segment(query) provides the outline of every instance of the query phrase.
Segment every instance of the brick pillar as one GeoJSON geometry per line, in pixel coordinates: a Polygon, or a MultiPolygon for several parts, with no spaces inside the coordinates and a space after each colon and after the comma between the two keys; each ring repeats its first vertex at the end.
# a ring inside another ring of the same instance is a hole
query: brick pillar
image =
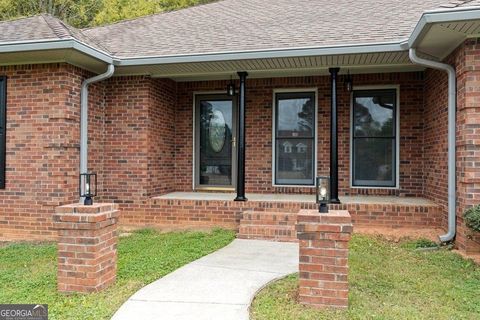
{"type": "Polygon", "coordinates": [[[300,259],[299,266],[299,299],[301,303],[310,305],[319,308],[348,308],[348,283],[347,279],[348,269],[348,244],[353,228],[349,211],[331,211],[326,214],[321,214],[316,210],[301,210],[298,215],[297,230],[297,236],[299,240],[300,259]]]}
{"type": "Polygon", "coordinates": [[[117,222],[119,214],[118,205],[112,204],[99,203],[91,206],[86,206],[78,204],[74,204],[57,207],[53,218],[55,227],[58,231],[58,267],[57,278],[58,290],[62,292],[97,292],[114,283],[116,276],[117,246],[117,222]]]}

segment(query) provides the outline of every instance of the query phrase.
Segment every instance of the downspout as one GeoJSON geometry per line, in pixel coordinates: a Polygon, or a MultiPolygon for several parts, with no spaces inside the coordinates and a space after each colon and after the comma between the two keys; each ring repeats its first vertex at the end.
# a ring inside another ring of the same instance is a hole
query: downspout
{"type": "MultiPolygon", "coordinates": [[[[88,88],[90,84],[94,83],[110,78],[113,74],[115,69],[113,64],[110,64],[108,67],[106,72],[102,74],[86,79],[83,81],[81,89],[81,103],[80,126],[80,173],[88,173],[88,88]]],[[[84,199],[80,199],[81,203],[84,199]]]]}
{"type": "Polygon", "coordinates": [[[448,230],[446,234],[439,236],[441,242],[448,242],[453,240],[456,234],[456,153],[456,76],[455,69],[450,65],[418,57],[414,48],[409,48],[409,56],[411,61],[416,64],[447,72],[448,76],[448,230]]]}

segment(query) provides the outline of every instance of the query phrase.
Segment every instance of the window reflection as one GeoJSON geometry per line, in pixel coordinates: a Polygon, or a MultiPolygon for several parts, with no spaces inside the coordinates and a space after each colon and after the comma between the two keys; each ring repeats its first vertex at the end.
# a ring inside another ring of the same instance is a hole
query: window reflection
{"type": "Polygon", "coordinates": [[[395,176],[396,162],[395,156],[396,152],[396,126],[395,122],[396,112],[396,90],[371,90],[367,91],[355,91],[353,103],[353,164],[352,173],[354,186],[386,186],[391,187],[395,186],[396,182],[395,176]]]}
{"type": "Polygon", "coordinates": [[[276,121],[275,126],[276,130],[275,135],[276,150],[275,161],[275,180],[276,184],[294,185],[313,185],[314,175],[314,160],[315,148],[314,144],[315,122],[315,94],[308,92],[306,93],[280,93],[276,95],[276,103],[275,107],[276,121]]]}

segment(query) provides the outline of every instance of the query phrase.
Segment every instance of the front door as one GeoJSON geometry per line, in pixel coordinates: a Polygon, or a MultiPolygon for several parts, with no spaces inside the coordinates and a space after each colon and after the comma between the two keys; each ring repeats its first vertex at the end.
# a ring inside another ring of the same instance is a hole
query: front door
{"type": "Polygon", "coordinates": [[[235,185],[236,169],[236,108],[235,97],[231,97],[224,95],[196,95],[195,110],[195,189],[233,189],[235,185]]]}

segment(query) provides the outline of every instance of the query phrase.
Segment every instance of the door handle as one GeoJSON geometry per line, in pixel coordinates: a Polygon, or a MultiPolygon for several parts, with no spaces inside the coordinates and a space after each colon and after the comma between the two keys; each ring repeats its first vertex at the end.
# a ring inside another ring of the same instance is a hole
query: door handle
{"type": "Polygon", "coordinates": [[[236,138],[234,135],[231,141],[233,149],[234,148],[236,147],[236,138]]]}

